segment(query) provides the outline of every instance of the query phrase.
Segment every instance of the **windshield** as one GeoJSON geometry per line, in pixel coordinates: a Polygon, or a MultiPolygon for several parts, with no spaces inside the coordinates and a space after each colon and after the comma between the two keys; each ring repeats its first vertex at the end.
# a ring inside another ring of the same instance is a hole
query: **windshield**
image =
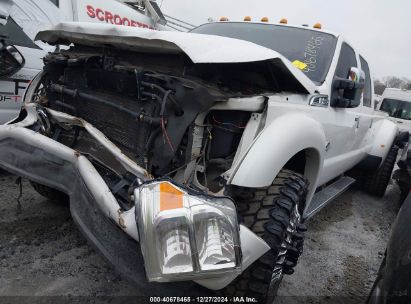
{"type": "Polygon", "coordinates": [[[194,33],[217,35],[249,41],[274,50],[281,54],[292,62],[306,74],[314,83],[319,84],[323,83],[325,79],[331,64],[337,40],[333,35],[317,31],[278,25],[246,23],[220,22],[205,24],[191,31],[194,33]]]}
{"type": "Polygon", "coordinates": [[[407,120],[411,120],[411,102],[409,102],[393,99],[386,99],[388,98],[384,99],[381,105],[380,110],[388,113],[390,117],[392,117],[407,120]]]}

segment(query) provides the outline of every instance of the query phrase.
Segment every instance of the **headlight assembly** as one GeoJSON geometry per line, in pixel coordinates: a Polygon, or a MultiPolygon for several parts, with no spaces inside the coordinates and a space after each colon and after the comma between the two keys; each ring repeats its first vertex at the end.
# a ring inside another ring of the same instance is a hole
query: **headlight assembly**
{"type": "Polygon", "coordinates": [[[167,180],[165,181],[157,181],[145,184],[136,189],[136,213],[139,230],[141,248],[143,253],[147,277],[151,281],[165,282],[170,281],[205,278],[228,272],[241,272],[241,254],[238,222],[234,203],[228,197],[216,197],[195,193],[167,180]]]}

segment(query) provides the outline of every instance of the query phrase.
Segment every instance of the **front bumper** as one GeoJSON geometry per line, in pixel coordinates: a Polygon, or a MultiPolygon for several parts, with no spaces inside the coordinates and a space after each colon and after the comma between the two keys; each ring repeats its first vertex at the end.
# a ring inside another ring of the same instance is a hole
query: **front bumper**
{"type": "MultiPolygon", "coordinates": [[[[70,199],[70,210],[75,221],[86,236],[95,246],[119,271],[142,287],[150,294],[181,294],[187,291],[200,295],[203,291],[198,285],[187,288],[187,284],[193,284],[185,282],[184,288],[178,287],[181,283],[173,283],[161,284],[147,282],[141,249],[139,243],[139,237],[134,208],[123,212],[116,199],[103,179],[90,161],[84,155],[30,129],[39,119],[35,104],[26,105],[27,116],[23,121],[13,124],[0,126],[0,167],[10,172],[61,191],[69,195],[70,199]]],[[[102,134],[91,125],[86,122],[66,114],[49,110],[50,115],[56,120],[61,122],[75,124],[83,128],[96,139],[125,167],[143,180],[150,180],[150,176],[124,155],[102,134]]],[[[269,250],[269,246],[260,238],[240,224],[240,236],[242,256],[241,272],[269,250]]],[[[238,271],[228,272],[205,279],[191,278],[197,283],[209,289],[218,290],[229,284],[239,273],[238,271]]]]}

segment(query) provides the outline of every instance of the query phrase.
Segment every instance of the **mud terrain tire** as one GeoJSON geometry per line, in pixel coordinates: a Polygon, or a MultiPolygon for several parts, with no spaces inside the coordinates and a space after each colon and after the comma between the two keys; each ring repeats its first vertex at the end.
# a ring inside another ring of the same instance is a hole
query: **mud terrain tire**
{"type": "Polygon", "coordinates": [[[395,145],[393,145],[388,153],[387,157],[379,168],[375,171],[369,172],[365,175],[363,187],[364,191],[371,195],[379,197],[383,197],[385,193],[386,189],[391,178],[392,173],[396,160],[399,148],[395,145]]]}
{"type": "Polygon", "coordinates": [[[35,190],[41,195],[49,200],[53,202],[64,204],[68,203],[69,200],[67,195],[59,191],[43,185],[37,183],[32,181],[30,181],[30,183],[35,190]]]}
{"type": "Polygon", "coordinates": [[[278,175],[270,187],[263,189],[251,189],[242,194],[242,199],[236,203],[241,221],[242,217],[243,224],[265,240],[272,249],[264,255],[247,269],[234,281],[222,291],[225,296],[243,296],[254,297],[261,303],[271,303],[277,292],[280,283],[284,274],[290,274],[294,272],[293,268],[296,264],[303,250],[303,244],[305,228],[301,223],[301,216],[306,198],[308,182],[302,175],[289,170],[282,170],[278,175]]]}

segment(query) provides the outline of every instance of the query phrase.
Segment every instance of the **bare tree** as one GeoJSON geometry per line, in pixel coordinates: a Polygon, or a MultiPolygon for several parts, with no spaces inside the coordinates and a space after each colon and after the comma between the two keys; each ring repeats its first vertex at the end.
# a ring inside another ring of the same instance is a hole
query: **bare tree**
{"type": "Polygon", "coordinates": [[[374,79],[374,90],[375,94],[382,95],[386,87],[387,88],[396,88],[406,90],[411,90],[411,80],[405,77],[387,76],[382,78],[382,82],[380,79],[374,79]]]}
{"type": "Polygon", "coordinates": [[[411,90],[411,81],[407,83],[402,87],[402,88],[406,90],[411,90]]]}
{"type": "Polygon", "coordinates": [[[407,90],[411,90],[411,80],[405,77],[402,78],[403,83],[401,87],[401,89],[407,90]]]}
{"type": "Polygon", "coordinates": [[[375,79],[374,82],[374,90],[375,94],[382,95],[386,87],[386,85],[378,79],[375,79]]]}
{"type": "Polygon", "coordinates": [[[398,77],[394,76],[388,76],[383,78],[383,82],[384,82],[386,87],[389,88],[400,88],[402,87],[404,83],[402,79],[398,77]]]}

